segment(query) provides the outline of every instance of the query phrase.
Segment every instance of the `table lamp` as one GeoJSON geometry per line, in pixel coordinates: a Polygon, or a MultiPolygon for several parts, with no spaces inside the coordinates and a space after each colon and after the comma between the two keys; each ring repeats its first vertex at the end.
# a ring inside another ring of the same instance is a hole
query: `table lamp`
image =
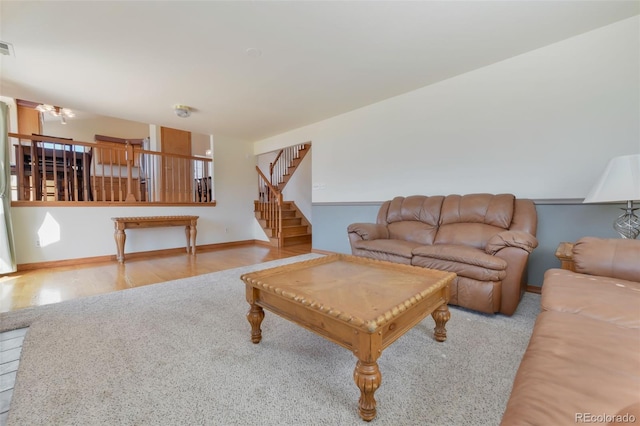
{"type": "Polygon", "coordinates": [[[640,234],[640,218],[634,213],[637,208],[633,208],[633,200],[640,200],[640,154],[615,157],[610,160],[602,174],[583,202],[586,203],[615,202],[627,201],[627,207],[621,209],[625,212],[614,221],[613,227],[623,238],[634,239],[640,234]]]}

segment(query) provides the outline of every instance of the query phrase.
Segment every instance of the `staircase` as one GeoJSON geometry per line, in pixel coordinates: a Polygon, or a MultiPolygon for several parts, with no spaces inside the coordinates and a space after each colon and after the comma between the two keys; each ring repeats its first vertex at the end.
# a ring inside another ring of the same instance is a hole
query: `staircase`
{"type": "Polygon", "coordinates": [[[274,160],[270,165],[270,183],[277,189],[282,192],[284,188],[303,159],[310,150],[311,144],[307,143],[305,144],[297,145],[280,150],[280,151],[274,160]]]}
{"type": "Polygon", "coordinates": [[[283,201],[281,211],[282,229],[281,233],[282,237],[282,243],[278,237],[278,219],[269,219],[270,215],[269,212],[273,207],[256,200],[254,203],[254,210],[255,216],[273,246],[279,247],[283,247],[306,243],[311,243],[310,223],[308,221],[292,201],[283,201]]]}
{"type": "Polygon", "coordinates": [[[285,148],[280,151],[269,168],[270,175],[268,179],[257,166],[258,178],[258,200],[254,201],[254,214],[273,246],[282,247],[311,242],[311,224],[302,213],[293,201],[283,201],[282,196],[282,191],[303,159],[310,150],[310,143],[285,148]]]}

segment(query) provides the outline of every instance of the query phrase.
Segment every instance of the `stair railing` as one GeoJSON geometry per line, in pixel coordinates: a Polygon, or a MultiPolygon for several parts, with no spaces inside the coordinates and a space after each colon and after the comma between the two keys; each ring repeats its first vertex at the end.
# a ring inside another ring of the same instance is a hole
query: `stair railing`
{"type": "Polygon", "coordinates": [[[270,183],[268,178],[263,174],[259,167],[255,166],[258,173],[258,186],[259,190],[257,208],[261,213],[261,218],[266,221],[266,226],[272,229],[273,233],[272,237],[276,237],[278,241],[278,247],[282,247],[284,242],[282,217],[283,197],[281,192],[274,186],[270,183]]]}
{"type": "Polygon", "coordinates": [[[285,176],[289,175],[289,169],[293,166],[293,162],[300,157],[300,151],[305,148],[305,143],[284,148],[280,150],[273,162],[270,165],[270,176],[269,181],[273,186],[282,190],[279,185],[285,182],[285,176]]]}

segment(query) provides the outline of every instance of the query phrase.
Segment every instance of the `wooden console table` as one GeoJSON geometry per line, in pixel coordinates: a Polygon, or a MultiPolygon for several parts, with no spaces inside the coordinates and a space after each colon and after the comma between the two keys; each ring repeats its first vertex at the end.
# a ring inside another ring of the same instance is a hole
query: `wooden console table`
{"type": "Polygon", "coordinates": [[[196,250],[197,220],[200,216],[152,216],[148,217],[118,217],[110,218],[114,221],[115,231],[114,235],[117,248],[117,260],[121,263],[125,262],[124,249],[126,237],[125,230],[128,229],[177,226],[185,226],[185,231],[187,243],[186,248],[187,253],[195,254],[196,250]]]}

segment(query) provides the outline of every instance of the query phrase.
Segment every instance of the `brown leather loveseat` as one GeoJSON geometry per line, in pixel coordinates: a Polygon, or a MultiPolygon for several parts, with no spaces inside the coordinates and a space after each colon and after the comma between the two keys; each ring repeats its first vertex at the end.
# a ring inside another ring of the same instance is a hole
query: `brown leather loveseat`
{"type": "Polygon", "coordinates": [[[469,194],[465,195],[397,197],[384,203],[379,210],[376,223],[356,223],[349,226],[347,230],[353,255],[454,272],[458,275],[451,285],[451,304],[491,314],[498,312],[511,316],[517,307],[526,287],[528,256],[538,243],[535,237],[537,228],[537,215],[534,203],[527,199],[517,199],[513,194],[469,194]]]}
{"type": "Polygon", "coordinates": [[[640,240],[584,238],[574,244],[572,254],[575,271],[564,269],[549,269],[545,274],[542,289],[541,305],[542,311],[537,318],[530,341],[518,369],[502,421],[502,426],[539,425],[573,425],[583,423],[591,423],[604,425],[640,423],[640,240]]]}

